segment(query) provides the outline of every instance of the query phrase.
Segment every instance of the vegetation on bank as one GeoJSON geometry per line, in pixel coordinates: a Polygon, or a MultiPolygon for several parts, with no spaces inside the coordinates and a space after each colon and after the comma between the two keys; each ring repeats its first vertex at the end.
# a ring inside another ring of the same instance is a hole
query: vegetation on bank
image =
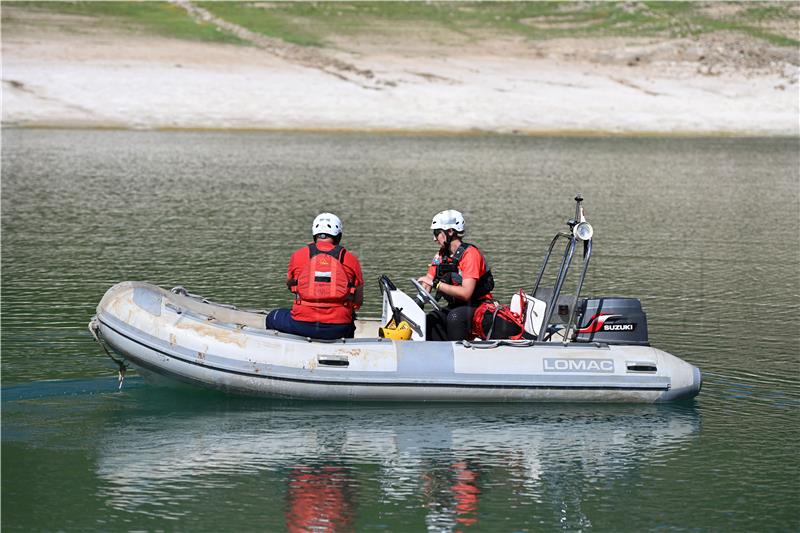
{"type": "MultiPolygon", "coordinates": [[[[306,46],[324,46],[329,37],[335,35],[357,36],[374,33],[377,24],[383,31],[402,31],[422,24],[440,28],[477,40],[491,35],[517,37],[535,40],[565,37],[577,38],[600,37],[695,37],[719,31],[735,32],[781,46],[799,46],[797,30],[800,21],[800,7],[794,2],[483,2],[450,1],[446,2],[196,2],[202,7],[220,17],[263,35],[306,46]]],[[[179,6],[165,2],[15,2],[4,5],[67,14],[101,17],[139,31],[186,39],[234,43],[242,41],[210,24],[196,22],[179,6]]],[[[3,9],[3,25],[14,22],[14,10],[3,9]]]]}
{"type": "MultiPolygon", "coordinates": [[[[245,41],[218,29],[215,25],[207,23],[199,23],[192,19],[182,7],[167,2],[121,1],[53,1],[27,2],[4,2],[2,12],[2,24],[4,29],[22,20],[18,15],[18,10],[23,9],[30,14],[37,11],[102,19],[102,24],[111,27],[119,26],[131,31],[181,39],[241,44],[245,41]]],[[[91,27],[85,28],[65,20],[61,29],[71,32],[91,31],[91,27]]],[[[30,22],[27,16],[23,21],[30,22]]]]}

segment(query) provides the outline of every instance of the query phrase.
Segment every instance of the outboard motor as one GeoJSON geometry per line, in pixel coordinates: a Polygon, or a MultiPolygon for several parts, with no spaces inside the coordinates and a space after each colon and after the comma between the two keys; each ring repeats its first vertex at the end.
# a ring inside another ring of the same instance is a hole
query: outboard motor
{"type": "Polygon", "coordinates": [[[581,299],[578,323],[574,342],[601,342],[609,344],[644,345],[649,346],[646,315],[639,300],[634,298],[606,297],[581,299]]]}

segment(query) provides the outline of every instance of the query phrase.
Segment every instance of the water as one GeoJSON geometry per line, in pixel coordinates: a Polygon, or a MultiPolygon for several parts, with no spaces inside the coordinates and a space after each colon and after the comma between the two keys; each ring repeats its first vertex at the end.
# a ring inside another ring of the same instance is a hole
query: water
{"type": "Polygon", "coordinates": [[[375,135],[184,133],[8,130],[2,131],[2,517],[4,530],[278,530],[685,531],[800,531],[800,414],[798,282],[800,278],[800,153],[797,139],[727,139],[456,137],[375,135]],[[586,197],[586,213],[595,228],[595,249],[585,293],[641,297],[648,313],[651,343],[702,368],[706,382],[700,396],[690,404],[659,406],[321,404],[240,399],[191,390],[154,388],[133,375],[118,393],[113,370],[85,327],[104,291],[115,282],[136,278],[168,287],[180,284],[199,294],[247,307],[269,308],[290,303],[283,282],[289,252],[306,241],[313,216],[330,209],[345,221],[345,245],[360,257],[368,284],[364,315],[379,314],[378,276],[386,272],[403,287],[405,278],[421,274],[434,249],[427,225],[433,213],[449,207],[466,212],[469,239],[482,247],[492,266],[501,300],[531,284],[548,241],[572,212],[571,198],[578,190],[586,197]]]}

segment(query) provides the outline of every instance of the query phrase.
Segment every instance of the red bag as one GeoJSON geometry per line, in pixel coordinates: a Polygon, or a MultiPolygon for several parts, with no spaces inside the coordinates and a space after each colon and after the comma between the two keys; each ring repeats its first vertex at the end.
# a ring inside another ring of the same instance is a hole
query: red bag
{"type": "Polygon", "coordinates": [[[516,340],[522,338],[524,331],[524,323],[521,315],[510,310],[510,308],[495,301],[483,301],[476,309],[473,315],[472,328],[472,334],[484,340],[491,339],[507,339],[516,340]]]}

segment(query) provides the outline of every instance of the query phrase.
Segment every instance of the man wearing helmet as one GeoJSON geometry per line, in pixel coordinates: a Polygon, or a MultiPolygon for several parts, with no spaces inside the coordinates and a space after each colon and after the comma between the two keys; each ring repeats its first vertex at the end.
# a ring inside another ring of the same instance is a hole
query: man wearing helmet
{"type": "Polygon", "coordinates": [[[292,309],[274,309],[266,317],[266,327],[287,333],[321,339],[353,338],[355,329],[354,322],[356,309],[360,308],[363,300],[363,276],[358,258],[339,245],[342,235],[342,222],[335,214],[323,213],[315,218],[312,224],[312,235],[314,242],[295,251],[290,259],[287,277],[287,287],[296,295],[292,309]]]}
{"type": "Polygon", "coordinates": [[[435,289],[438,297],[443,297],[448,303],[448,308],[428,313],[426,321],[427,327],[427,340],[462,340],[470,338],[473,315],[481,302],[493,299],[491,291],[494,287],[493,277],[484,256],[476,246],[463,242],[465,227],[464,216],[457,210],[445,210],[434,216],[431,227],[435,241],[439,247],[439,251],[434,258],[425,276],[419,278],[419,282],[428,290],[435,289]]]}

